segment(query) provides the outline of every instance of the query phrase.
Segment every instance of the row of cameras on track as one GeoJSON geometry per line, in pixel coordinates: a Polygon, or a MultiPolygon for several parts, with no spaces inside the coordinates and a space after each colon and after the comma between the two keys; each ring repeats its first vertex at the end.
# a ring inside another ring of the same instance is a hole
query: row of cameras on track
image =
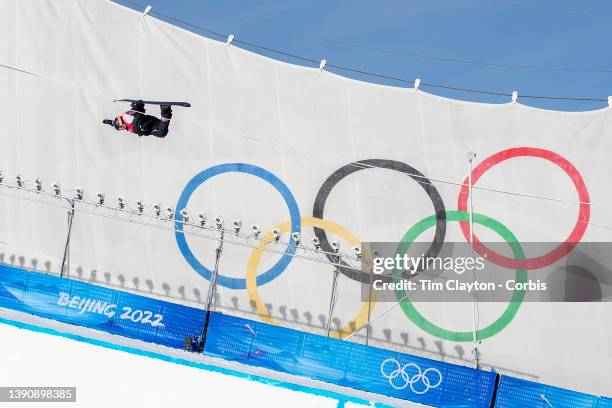
{"type": "MultiPolygon", "coordinates": [[[[83,187],[76,187],[74,199],[81,201],[84,197],[85,193],[83,187]]],[[[54,181],[51,185],[55,196],[61,197],[61,188],[59,182],[54,181]]],[[[255,239],[259,239],[261,235],[261,228],[255,224],[251,226],[252,231],[252,235],[255,239]]],[[[235,234],[238,235],[242,228],[242,220],[233,220],[233,227],[235,234]]],[[[186,208],[180,210],[183,223],[189,224],[190,216],[186,208]]],[[[207,216],[202,212],[197,215],[200,227],[205,227],[207,220],[207,216]]],[[[301,246],[301,235],[298,231],[291,234],[296,246],[301,246]]],[[[274,241],[279,243],[281,236],[281,232],[279,228],[274,228],[272,232],[274,241]]],[[[218,216],[214,218],[217,229],[221,230],[224,226],[224,221],[222,217],[218,216]]],[[[101,192],[97,192],[97,204],[104,205],[105,201],[105,193],[101,192]]],[[[127,205],[127,201],[122,197],[118,197],[118,208],[123,211],[127,205]]],[[[35,189],[38,193],[42,191],[42,181],[39,177],[34,180],[35,189]]],[[[318,237],[313,237],[311,240],[315,250],[319,251],[321,247],[320,241],[318,237]]],[[[144,214],[145,204],[141,201],[137,201],[136,206],[138,214],[144,214]]],[[[340,243],[333,239],[331,246],[334,253],[340,253],[340,243]]],[[[16,175],[16,183],[19,188],[23,188],[25,183],[24,178],[20,175],[16,175]]],[[[162,208],[158,203],[153,206],[154,213],[157,217],[161,217],[162,208]]],[[[174,219],[174,209],[166,206],[165,211],[168,219],[174,219]]],[[[354,246],[353,249],[355,256],[360,260],[362,253],[360,246],[354,246]]],[[[3,176],[0,171],[0,183],[3,183],[3,176]]]]}

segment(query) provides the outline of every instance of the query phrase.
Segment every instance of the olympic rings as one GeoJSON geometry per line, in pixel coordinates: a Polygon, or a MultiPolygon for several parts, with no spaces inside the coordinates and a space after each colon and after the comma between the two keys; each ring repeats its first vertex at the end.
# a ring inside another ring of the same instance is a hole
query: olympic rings
{"type": "MultiPolygon", "coordinates": [[[[291,223],[291,232],[301,232],[300,217],[300,212],[296,201],[288,187],[276,176],[263,168],[253,165],[242,163],[227,163],[211,167],[197,174],[191,179],[183,190],[176,206],[177,212],[176,219],[181,222],[182,216],[178,213],[179,209],[185,208],[193,192],[202,184],[209,179],[217,175],[229,172],[243,172],[261,178],[273,186],[282,196],[286,203],[289,210],[291,223]]],[[[209,281],[212,272],[195,258],[187,243],[183,231],[183,224],[175,221],[175,237],[179,248],[182,254],[192,268],[209,281]]],[[[291,242],[285,252],[276,264],[272,266],[269,270],[257,277],[257,284],[262,285],[271,281],[281,274],[290,262],[296,250],[296,246],[291,242]]],[[[219,275],[217,281],[219,285],[234,289],[246,289],[246,280],[242,278],[235,278],[219,275]]]]}
{"type": "MultiPolygon", "coordinates": [[[[253,251],[248,260],[246,276],[246,286],[248,295],[251,302],[254,306],[256,312],[264,322],[272,324],[279,325],[277,321],[270,316],[269,312],[261,300],[258,290],[257,279],[257,269],[262,257],[264,250],[273,239],[271,231],[264,233],[264,238],[253,251]]],[[[343,227],[331,221],[310,217],[301,217],[301,225],[304,227],[319,227],[336,234],[343,238],[352,246],[359,245],[361,242],[357,237],[343,227]]],[[[368,310],[369,302],[364,302],[362,307],[353,320],[357,329],[367,324],[368,310]]],[[[337,330],[332,332],[332,336],[338,338],[344,338],[353,332],[349,324],[337,330]]],[[[277,226],[282,234],[289,231],[292,223],[289,220],[277,226]]],[[[375,299],[371,302],[370,312],[375,308],[375,299]]]]}
{"type": "MultiPolygon", "coordinates": [[[[406,295],[404,290],[396,290],[395,294],[400,303],[402,309],[408,318],[420,328],[433,336],[447,340],[460,342],[473,340],[473,332],[459,332],[447,330],[432,323],[419,313],[413,304],[408,300],[401,301],[406,295]]],[[[476,336],[477,340],[485,339],[496,334],[505,328],[514,318],[525,296],[525,290],[515,290],[510,302],[501,316],[490,325],[477,331],[476,336]]],[[[490,228],[499,234],[510,246],[516,259],[524,259],[524,253],[520,244],[512,232],[496,220],[477,213],[473,213],[473,222],[490,228]]],[[[409,246],[421,233],[434,225],[436,220],[436,216],[429,216],[416,224],[406,232],[399,245],[396,253],[405,253],[409,246]]],[[[447,221],[469,221],[469,213],[462,211],[447,211],[447,221]]],[[[516,282],[527,282],[527,271],[516,269],[516,282]]],[[[399,271],[394,271],[395,280],[401,277],[399,271]]]]}
{"type": "Polygon", "coordinates": [[[420,395],[424,394],[431,389],[436,388],[441,384],[443,379],[442,374],[437,368],[429,368],[423,371],[416,363],[408,363],[402,366],[400,364],[395,358],[388,358],[381,363],[380,370],[383,377],[388,379],[390,386],[397,390],[402,390],[409,386],[414,393],[420,395]],[[437,374],[438,380],[434,383],[432,383],[428,376],[429,372],[437,374]],[[388,363],[392,363],[396,368],[389,372],[385,368],[388,363]],[[423,390],[416,389],[414,386],[419,381],[423,383],[424,387],[423,390]],[[417,372],[411,377],[407,370],[410,367],[414,367],[417,372]],[[397,385],[395,379],[400,377],[404,381],[404,385],[397,385]]]}
{"type": "MultiPolygon", "coordinates": [[[[556,248],[548,253],[538,257],[522,259],[513,259],[502,255],[490,250],[474,236],[473,241],[475,251],[482,255],[486,252],[488,261],[510,269],[522,269],[531,270],[543,268],[559,260],[572,251],[583,236],[586,230],[590,216],[590,200],[587,188],[578,170],[566,159],[554,152],[542,149],[529,147],[519,147],[501,151],[487,158],[472,170],[472,184],[475,184],[486,171],[500,162],[516,157],[538,157],[549,161],[560,167],[571,179],[577,191],[580,204],[579,209],[578,220],[572,231],[566,240],[556,248]]],[[[469,193],[467,177],[460,191],[458,202],[458,210],[466,212],[469,193]]],[[[461,229],[468,242],[470,241],[469,223],[465,222],[460,222],[461,229]]]]}
{"type": "MultiPolygon", "coordinates": [[[[446,233],[447,220],[458,221],[464,235],[469,242],[469,228],[466,210],[469,192],[466,179],[462,185],[458,199],[458,211],[447,212],[439,192],[428,179],[410,165],[397,161],[382,159],[368,159],[348,164],[338,169],[328,177],[318,191],[313,206],[313,217],[302,218],[296,201],[289,189],[280,179],[265,169],[253,165],[241,163],[229,163],[213,166],[195,175],[184,188],[176,206],[177,210],[185,207],[196,188],[213,176],[228,172],[241,172],[253,175],[270,183],[283,197],[289,210],[290,220],[280,225],[283,232],[301,232],[301,222],[313,228],[324,252],[333,252],[325,230],[334,231],[356,246],[360,241],[349,232],[337,224],[323,219],[325,205],[331,191],[342,179],[360,170],[374,167],[398,171],[407,175],[420,184],[431,200],[434,207],[434,215],[421,220],[404,235],[398,251],[408,245],[425,230],[436,225],[435,237],[424,257],[436,257],[442,248],[446,233]]],[[[474,250],[499,266],[515,269],[517,282],[525,282],[527,277],[526,271],[545,267],[567,255],[584,236],[590,217],[590,200],[588,190],[579,172],[568,160],[549,150],[529,147],[519,147],[501,151],[489,157],[475,167],[472,173],[473,185],[490,168],[510,158],[527,156],[542,158],[559,166],[571,179],[578,193],[580,203],[578,221],[565,242],[547,254],[527,259],[515,236],[499,222],[480,214],[474,214],[474,221],[495,230],[512,247],[514,258],[506,257],[491,251],[474,236],[474,250]]],[[[257,287],[273,280],[285,270],[297,249],[292,237],[284,254],[271,268],[257,277],[256,270],[266,244],[260,244],[250,256],[246,279],[219,276],[218,284],[235,289],[247,289],[249,297],[255,302],[257,312],[264,321],[274,322],[264,307],[257,292],[257,287]]],[[[422,329],[439,338],[456,341],[472,341],[472,332],[457,332],[443,329],[426,320],[415,308],[410,301],[401,301],[401,307],[407,317],[422,329]]],[[[478,331],[477,338],[484,339],[492,336],[502,330],[513,320],[525,295],[525,291],[514,291],[511,301],[501,316],[489,326],[478,331]]],[[[206,279],[210,279],[211,271],[197,260],[187,244],[183,231],[182,216],[177,214],[175,238],[181,252],[191,267],[206,279]]],[[[341,260],[339,270],[346,276],[361,283],[370,284],[371,273],[354,269],[341,260]]],[[[364,323],[364,305],[355,319],[356,323],[364,323]]],[[[389,283],[398,278],[399,271],[395,271],[394,276],[380,276],[389,283]]],[[[340,338],[351,330],[343,327],[336,335],[340,338]]],[[[403,291],[395,291],[398,299],[403,298],[403,291]]],[[[404,378],[403,373],[395,375],[404,378]]]]}
{"type": "MultiPolygon", "coordinates": [[[[424,257],[436,257],[439,253],[444,241],[446,230],[446,213],[443,201],[437,189],[422,173],[405,163],[397,161],[382,159],[368,159],[346,165],[340,168],[327,178],[317,193],[313,208],[313,217],[323,219],[325,203],[331,191],[337,183],[349,175],[358,171],[374,167],[398,171],[411,177],[425,190],[433,204],[436,217],[436,230],[434,240],[424,257]]],[[[339,261],[343,266],[338,268],[345,276],[362,283],[370,284],[371,275],[366,272],[358,271],[346,267],[346,263],[339,261]]],[[[325,231],[315,226],[314,230],[322,249],[326,252],[333,253],[325,231]]],[[[389,282],[394,279],[389,276],[380,276],[381,280],[389,282]]],[[[413,277],[413,274],[407,274],[405,278],[413,277]]],[[[327,255],[328,259],[332,259],[332,255],[327,255]]]]}

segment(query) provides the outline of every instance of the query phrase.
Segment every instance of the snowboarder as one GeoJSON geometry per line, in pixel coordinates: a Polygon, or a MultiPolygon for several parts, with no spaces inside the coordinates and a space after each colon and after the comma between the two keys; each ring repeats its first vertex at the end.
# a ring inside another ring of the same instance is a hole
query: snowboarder
{"type": "Polygon", "coordinates": [[[118,116],[113,120],[106,119],[102,122],[112,126],[117,130],[125,130],[129,132],[137,134],[139,136],[147,136],[152,135],[159,138],[165,137],[168,133],[169,124],[172,116],[172,110],[170,105],[160,104],[161,117],[159,120],[156,116],[145,115],[145,103],[142,100],[131,103],[131,109],[118,116]]]}

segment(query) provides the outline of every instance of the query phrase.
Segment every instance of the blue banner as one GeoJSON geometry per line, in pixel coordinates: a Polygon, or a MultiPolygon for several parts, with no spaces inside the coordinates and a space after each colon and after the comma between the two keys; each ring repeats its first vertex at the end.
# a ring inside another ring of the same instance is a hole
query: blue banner
{"type": "Polygon", "coordinates": [[[507,376],[502,376],[497,390],[495,408],[513,408],[524,407],[547,408],[596,408],[607,407],[606,402],[607,398],[599,398],[595,396],[539,383],[507,376]]]}
{"type": "Polygon", "coordinates": [[[212,313],[206,338],[205,353],[233,361],[324,381],[365,391],[439,407],[467,407],[490,408],[496,374],[432,360],[293,330],[217,313],[212,313]]]}
{"type": "MultiPolygon", "coordinates": [[[[488,372],[298,331],[214,312],[211,316],[206,338],[205,353],[228,360],[319,380],[364,391],[439,407],[490,408],[497,374],[488,372]]],[[[0,307],[144,341],[181,349],[185,347],[186,336],[201,335],[205,318],[203,310],[180,305],[86,283],[0,265],[0,307]]],[[[495,396],[495,408],[531,407],[550,408],[612,408],[612,399],[600,397],[507,376],[501,376],[495,396]]]]}
{"type": "MultiPolygon", "coordinates": [[[[598,405],[597,408],[612,408],[612,398],[601,397],[598,405]]],[[[612,389],[612,386],[611,387],[612,389]]]]}
{"type": "Polygon", "coordinates": [[[201,335],[205,314],[202,310],[149,298],[69,279],[65,279],[5,266],[0,266],[0,307],[28,313],[46,318],[99,330],[114,334],[180,349],[184,348],[186,336],[201,335]]]}

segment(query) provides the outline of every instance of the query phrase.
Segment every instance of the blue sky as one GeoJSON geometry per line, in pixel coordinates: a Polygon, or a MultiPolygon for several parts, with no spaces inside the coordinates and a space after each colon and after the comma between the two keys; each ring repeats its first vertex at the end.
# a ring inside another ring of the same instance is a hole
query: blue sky
{"type": "MultiPolygon", "coordinates": [[[[569,96],[606,99],[612,92],[612,2],[600,0],[579,2],[563,0],[555,1],[520,0],[498,1],[431,1],[415,2],[391,0],[371,1],[315,1],[293,0],[280,1],[148,0],[154,10],[220,33],[234,34],[236,38],[317,60],[326,59],[329,63],[406,79],[420,78],[424,82],[510,93],[517,89],[521,103],[533,106],[561,110],[589,110],[606,106],[608,102],[585,102],[521,99],[521,95],[569,96]],[[555,68],[546,69],[503,67],[416,57],[409,54],[495,64],[555,68]]],[[[505,102],[510,98],[437,89],[423,89],[430,92],[459,99],[487,102],[505,102]]],[[[372,82],[403,86],[411,85],[345,72],[335,71],[343,75],[372,82]]],[[[274,58],[303,65],[313,65],[259,50],[252,50],[274,58]]],[[[121,0],[116,2],[135,8],[121,0]]]]}

